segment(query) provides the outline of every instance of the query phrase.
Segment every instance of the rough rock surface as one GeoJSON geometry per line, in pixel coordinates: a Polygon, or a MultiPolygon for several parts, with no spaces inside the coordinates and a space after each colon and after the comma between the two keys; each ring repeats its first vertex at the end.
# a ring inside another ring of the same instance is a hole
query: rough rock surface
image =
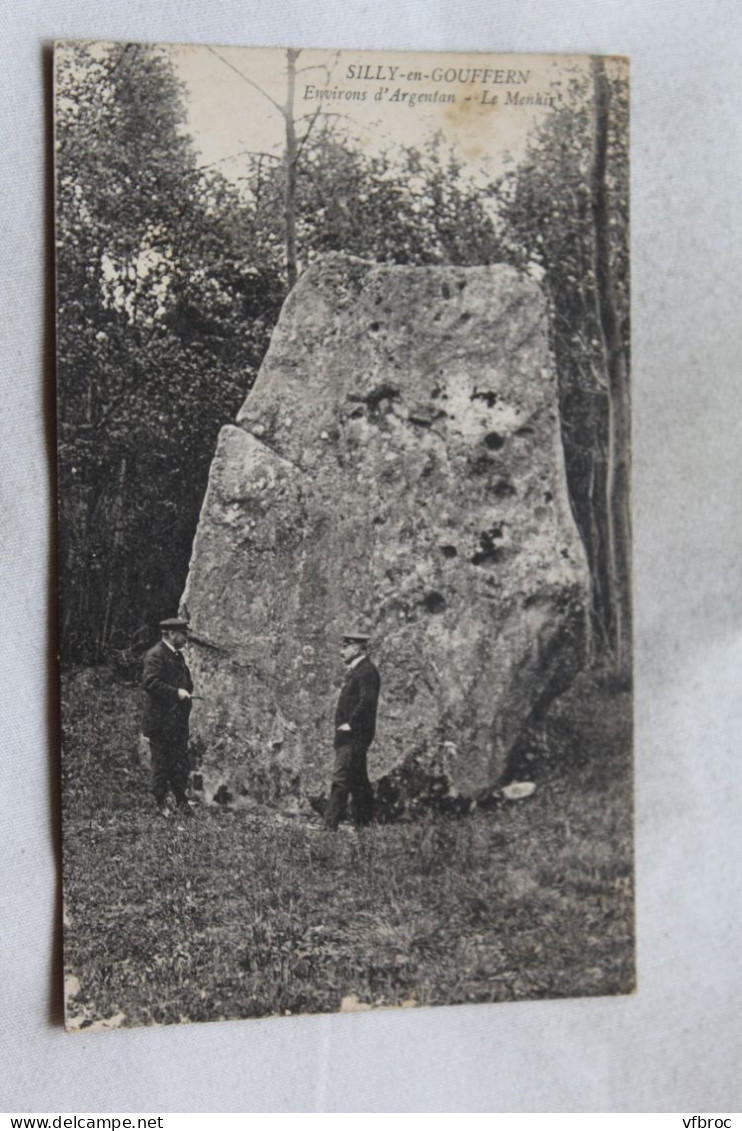
{"type": "Polygon", "coordinates": [[[182,602],[199,642],[191,645],[191,668],[202,700],[192,713],[192,733],[202,757],[207,792],[288,804],[327,792],[331,765],[332,715],[343,672],[337,648],[346,625],[365,624],[382,681],[377,737],[368,759],[373,779],[407,763],[426,767],[454,792],[474,798],[497,784],[510,751],[535,707],[580,665],[588,572],[568,500],[543,296],[537,284],[505,266],[466,268],[381,266],[337,255],[307,270],[287,299],[260,374],[236,421],[220,433],[182,602]]]}

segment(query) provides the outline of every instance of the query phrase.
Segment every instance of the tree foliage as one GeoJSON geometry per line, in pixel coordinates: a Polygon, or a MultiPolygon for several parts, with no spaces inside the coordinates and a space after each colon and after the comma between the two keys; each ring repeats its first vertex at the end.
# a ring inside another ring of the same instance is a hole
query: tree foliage
{"type": "Polygon", "coordinates": [[[177,605],[218,426],[233,415],[260,362],[282,298],[281,284],[273,272],[256,267],[239,197],[218,175],[202,176],[183,126],[182,92],[165,58],[147,47],[79,45],[59,54],[56,76],[57,242],[60,533],[63,649],[66,660],[96,660],[112,648],[126,648],[139,632],[177,605]]]}
{"type": "Polygon", "coordinates": [[[328,125],[309,149],[299,175],[301,210],[301,245],[307,261],[325,250],[343,251],[381,262],[420,265],[451,263],[469,265],[491,262],[502,257],[494,216],[489,213],[482,196],[465,177],[460,164],[438,137],[424,150],[411,149],[368,156],[351,147],[338,129],[328,125]]]}
{"type": "MultiPolygon", "coordinates": [[[[396,149],[374,154],[357,148],[338,122],[326,119],[313,130],[297,158],[295,194],[296,219],[295,228],[298,262],[303,270],[322,253],[335,250],[380,262],[420,265],[450,263],[473,265],[501,260],[503,252],[491,196],[473,187],[456,158],[437,137],[424,149],[396,149]]],[[[280,270],[284,255],[283,212],[285,170],[282,163],[270,161],[264,154],[253,157],[247,179],[254,238],[267,260],[280,270]]]]}

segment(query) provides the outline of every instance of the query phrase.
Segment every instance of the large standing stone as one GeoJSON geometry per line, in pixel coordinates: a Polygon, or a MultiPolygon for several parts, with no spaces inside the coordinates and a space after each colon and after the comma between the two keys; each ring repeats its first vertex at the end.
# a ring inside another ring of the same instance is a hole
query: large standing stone
{"type": "Polygon", "coordinates": [[[558,676],[576,671],[581,651],[580,624],[588,584],[584,556],[568,501],[544,298],[537,284],[505,266],[465,268],[384,266],[332,255],[305,272],[285,303],[260,374],[234,425],[221,430],[182,601],[196,637],[191,664],[202,701],[193,709],[192,733],[202,748],[207,780],[267,801],[316,795],[327,789],[331,765],[332,715],[342,673],[337,642],[347,624],[366,624],[382,682],[377,738],[370,755],[370,773],[377,778],[412,757],[445,773],[452,789],[471,797],[494,786],[528,717],[558,676]]]}

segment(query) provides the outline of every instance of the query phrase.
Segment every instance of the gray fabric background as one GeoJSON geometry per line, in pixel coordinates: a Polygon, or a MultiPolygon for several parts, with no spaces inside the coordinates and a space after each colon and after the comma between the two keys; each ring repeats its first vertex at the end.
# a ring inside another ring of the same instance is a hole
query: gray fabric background
{"type": "Polygon", "coordinates": [[[562,0],[406,0],[219,0],[3,0],[1,268],[2,284],[0,499],[2,522],[0,665],[2,748],[0,771],[2,1019],[0,1023],[0,1109],[7,1111],[720,1111],[740,1108],[740,728],[742,723],[739,468],[742,435],[739,346],[741,13],[737,0],[562,0]],[[52,416],[48,127],[41,51],[54,36],[228,43],[448,50],[590,51],[631,54],[633,85],[633,189],[636,710],[639,992],[631,999],[593,999],[222,1024],[68,1037],[60,1027],[59,999],[54,987],[58,903],[53,603],[52,416]]]}

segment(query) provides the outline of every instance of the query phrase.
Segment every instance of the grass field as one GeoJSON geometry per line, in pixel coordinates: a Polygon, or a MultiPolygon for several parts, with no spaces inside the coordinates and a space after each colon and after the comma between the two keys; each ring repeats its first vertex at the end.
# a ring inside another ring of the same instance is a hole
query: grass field
{"type": "Polygon", "coordinates": [[[194,820],[163,821],[154,815],[147,774],[136,761],[139,695],[104,669],[77,671],[63,682],[65,733],[63,762],[65,943],[68,1025],[78,1029],[96,1024],[135,1025],[390,1006],[413,1006],[631,992],[633,985],[633,931],[630,695],[586,678],[553,707],[527,772],[537,786],[533,796],[460,817],[431,815],[415,823],[383,825],[361,833],[316,834],[306,823],[256,808],[248,812],[197,805],[194,820]]]}

